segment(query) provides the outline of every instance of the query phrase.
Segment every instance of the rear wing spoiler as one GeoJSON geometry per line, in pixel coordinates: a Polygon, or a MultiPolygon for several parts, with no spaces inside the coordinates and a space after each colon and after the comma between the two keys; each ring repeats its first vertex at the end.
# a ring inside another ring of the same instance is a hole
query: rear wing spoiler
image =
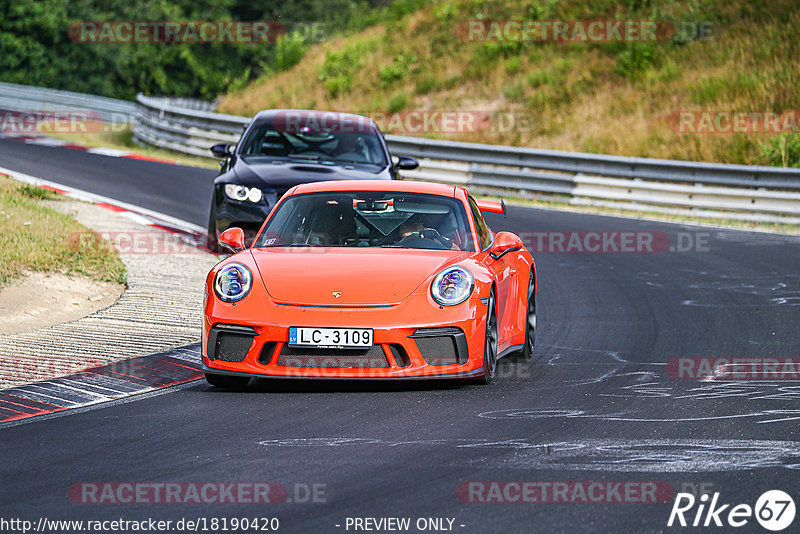
{"type": "Polygon", "coordinates": [[[506,216],[507,214],[505,203],[502,199],[498,202],[485,200],[477,200],[476,198],[476,203],[480,211],[488,213],[497,213],[506,216]]]}

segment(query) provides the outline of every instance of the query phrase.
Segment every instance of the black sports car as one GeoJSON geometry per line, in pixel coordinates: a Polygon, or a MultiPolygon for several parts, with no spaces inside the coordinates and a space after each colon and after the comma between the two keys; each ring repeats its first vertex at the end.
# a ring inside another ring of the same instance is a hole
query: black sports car
{"type": "Polygon", "coordinates": [[[412,158],[404,156],[392,158],[380,130],[372,119],[358,115],[334,112],[299,110],[266,110],[258,113],[245,130],[238,144],[217,144],[211,148],[212,155],[222,159],[220,176],[216,177],[208,224],[208,248],[219,252],[218,237],[226,228],[239,227],[245,230],[246,243],[251,242],[271,209],[286,191],[301,183],[345,179],[398,179],[398,170],[410,170],[418,167],[418,162],[412,158]]]}

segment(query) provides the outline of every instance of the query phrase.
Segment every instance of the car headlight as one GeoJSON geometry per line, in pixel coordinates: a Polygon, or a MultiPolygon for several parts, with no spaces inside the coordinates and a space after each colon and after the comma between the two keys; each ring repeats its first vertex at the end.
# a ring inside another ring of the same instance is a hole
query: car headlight
{"type": "Polygon", "coordinates": [[[244,298],[249,292],[252,286],[253,277],[251,271],[245,266],[239,263],[229,263],[220,269],[215,276],[214,289],[215,293],[220,300],[227,302],[235,302],[244,298]]]}
{"type": "Polygon", "coordinates": [[[243,201],[249,201],[253,203],[259,203],[263,197],[263,193],[259,188],[253,187],[249,188],[241,185],[231,184],[225,184],[225,192],[228,197],[234,200],[243,201]]]}
{"type": "Polygon", "coordinates": [[[440,272],[434,279],[431,286],[431,294],[434,300],[439,304],[445,306],[451,306],[459,304],[465,301],[470,295],[474,288],[474,277],[465,267],[450,267],[440,272]]]}

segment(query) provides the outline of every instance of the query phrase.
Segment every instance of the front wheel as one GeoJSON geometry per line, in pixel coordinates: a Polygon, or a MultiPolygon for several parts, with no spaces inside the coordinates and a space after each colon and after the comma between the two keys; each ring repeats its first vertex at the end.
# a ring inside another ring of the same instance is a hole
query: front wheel
{"type": "Polygon", "coordinates": [[[212,204],[210,209],[206,240],[206,248],[213,253],[220,254],[222,250],[219,244],[216,225],[216,211],[212,200],[212,204]]]}
{"type": "Polygon", "coordinates": [[[205,373],[205,378],[208,383],[213,386],[228,389],[237,390],[245,388],[249,382],[250,378],[237,376],[205,373]]]}
{"type": "Polygon", "coordinates": [[[532,359],[535,344],[536,328],[536,302],[535,298],[536,288],[535,272],[531,269],[528,286],[526,308],[526,318],[525,341],[523,347],[514,355],[516,360],[521,361],[528,361],[532,359]]]}
{"type": "Polygon", "coordinates": [[[490,384],[496,374],[497,360],[497,318],[495,306],[495,298],[494,289],[492,289],[489,298],[486,315],[486,325],[485,346],[483,364],[483,372],[477,382],[484,384],[490,384]]]}

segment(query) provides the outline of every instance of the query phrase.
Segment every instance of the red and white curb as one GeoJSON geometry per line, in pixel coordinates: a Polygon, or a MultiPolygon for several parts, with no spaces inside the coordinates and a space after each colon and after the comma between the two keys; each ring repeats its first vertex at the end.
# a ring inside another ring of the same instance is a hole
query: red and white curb
{"type": "Polygon", "coordinates": [[[117,157],[169,164],[178,164],[174,161],[161,158],[157,158],[118,149],[98,147],[90,147],[74,143],[64,140],[44,135],[18,134],[0,134],[0,138],[9,139],[22,142],[29,144],[78,150],[93,154],[111,157],[117,157]]]}
{"type": "MultiPolygon", "coordinates": [[[[64,376],[37,381],[0,390],[0,427],[37,417],[119,400],[129,397],[195,381],[204,376],[200,367],[199,343],[192,343],[165,351],[127,359],[64,376]]],[[[173,233],[189,244],[202,248],[207,230],[194,224],[160,213],[89,192],[52,182],[0,167],[0,175],[26,184],[51,190],[73,199],[89,202],[119,214],[138,223],[173,233]]]]}
{"type": "Polygon", "coordinates": [[[120,214],[136,222],[181,236],[188,243],[203,249],[207,232],[205,228],[174,217],[107,197],[38,178],[9,169],[0,167],[0,174],[24,183],[54,191],[70,198],[92,203],[120,214]]]}
{"type": "Polygon", "coordinates": [[[0,426],[31,418],[104,403],[195,381],[203,377],[200,362],[200,343],[194,343],[161,352],[88,369],[69,375],[0,390],[0,426]]]}

